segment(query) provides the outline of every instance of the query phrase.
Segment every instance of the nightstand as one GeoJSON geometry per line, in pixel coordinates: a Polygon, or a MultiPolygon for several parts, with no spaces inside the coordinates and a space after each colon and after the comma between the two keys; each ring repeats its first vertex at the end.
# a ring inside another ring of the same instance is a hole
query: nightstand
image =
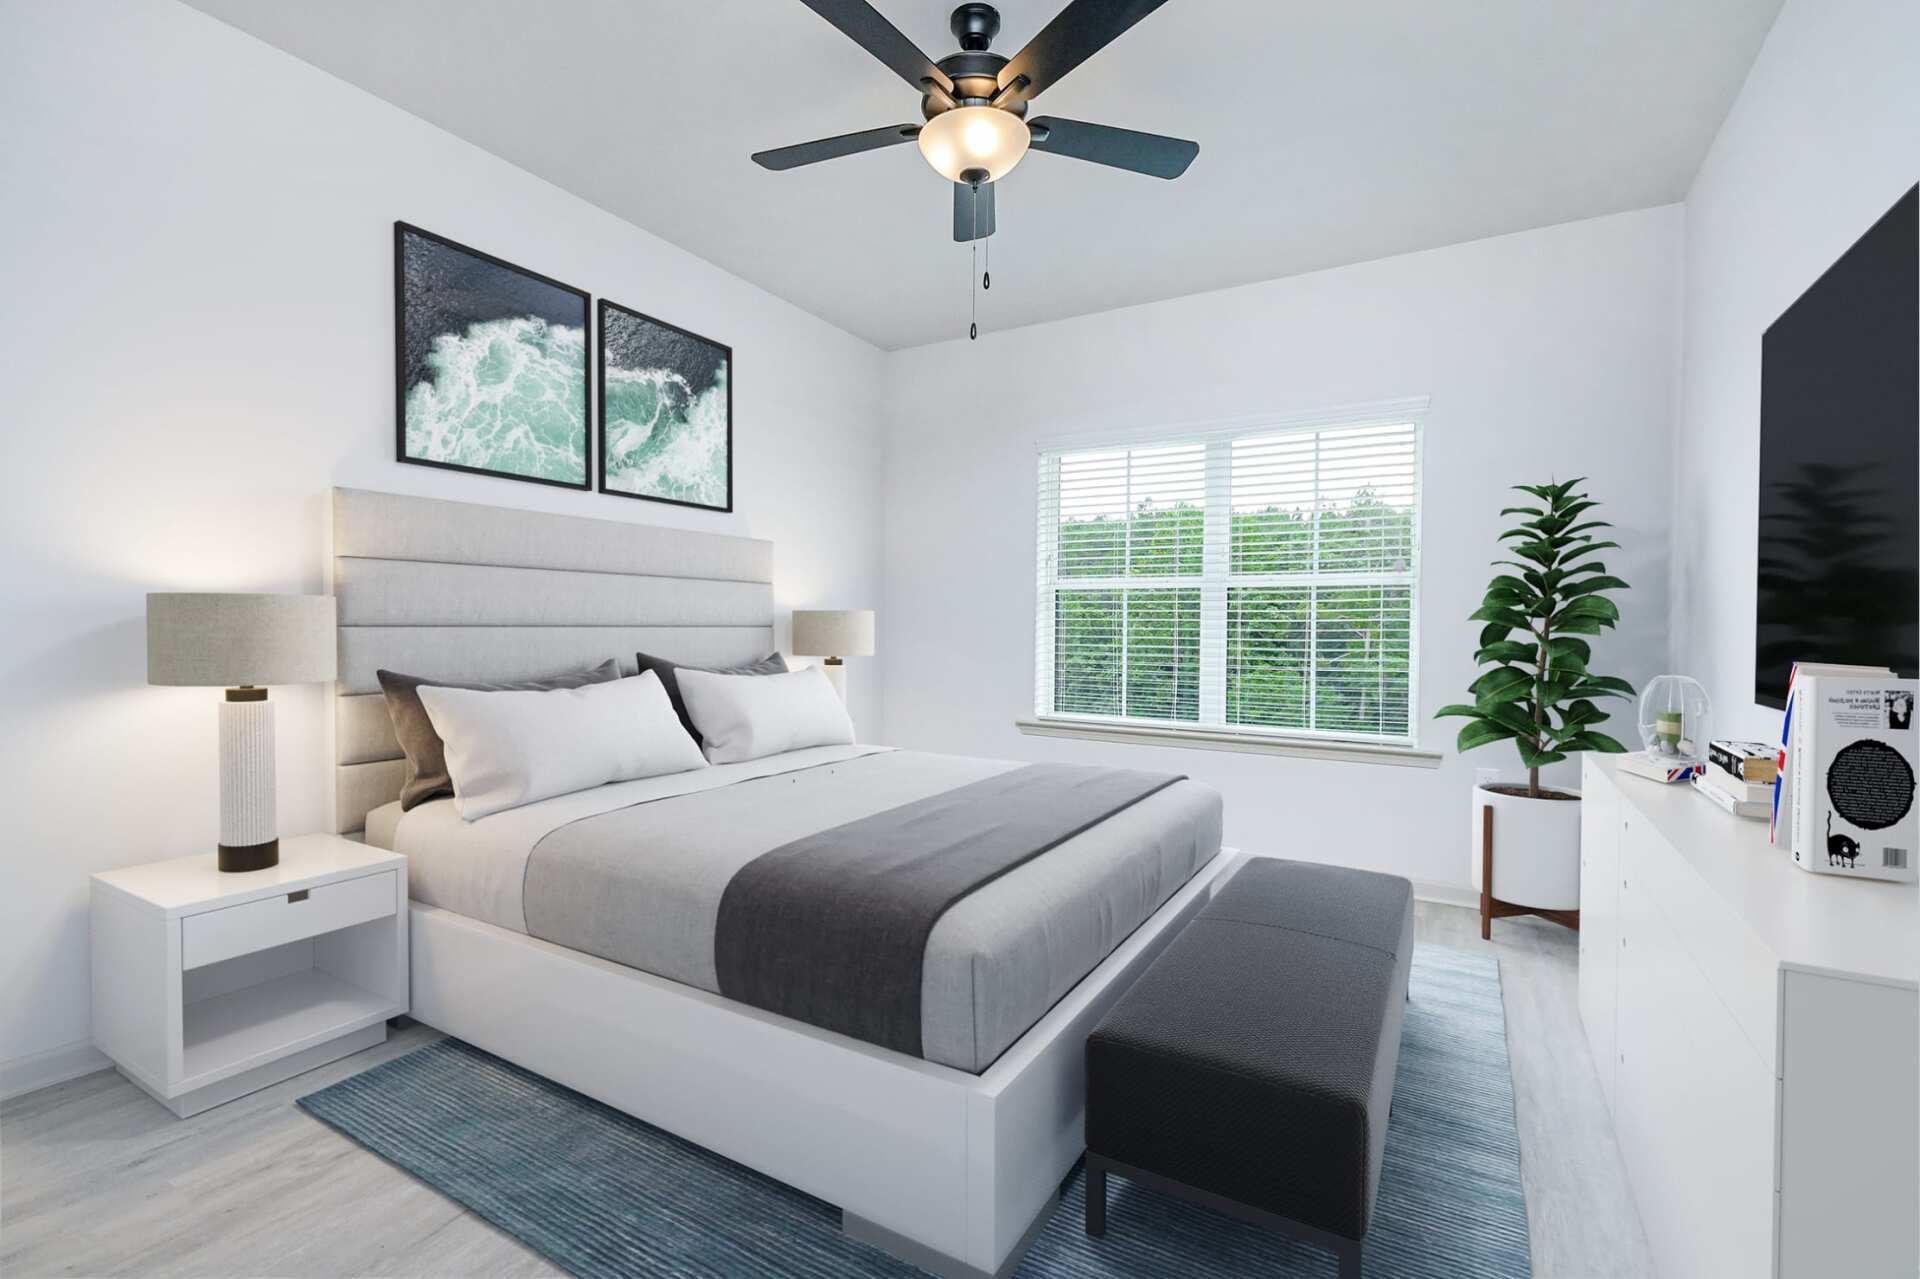
{"type": "Polygon", "coordinates": [[[277,866],[244,873],[220,873],[214,853],[156,862],[93,875],[91,898],[93,1040],[123,1074],[179,1116],[188,1116],[385,1040],[386,1019],[406,1012],[409,1005],[407,881],[404,857],[332,835],[309,835],[283,840],[277,866]]]}

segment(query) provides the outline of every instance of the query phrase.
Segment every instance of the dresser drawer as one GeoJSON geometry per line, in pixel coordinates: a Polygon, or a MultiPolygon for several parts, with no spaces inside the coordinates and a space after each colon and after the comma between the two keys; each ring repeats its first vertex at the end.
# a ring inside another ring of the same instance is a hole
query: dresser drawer
{"type": "Polygon", "coordinates": [[[397,909],[396,871],[384,871],[313,888],[304,893],[283,894],[182,919],[182,969],[191,969],[372,920],[392,916],[397,909]]]}

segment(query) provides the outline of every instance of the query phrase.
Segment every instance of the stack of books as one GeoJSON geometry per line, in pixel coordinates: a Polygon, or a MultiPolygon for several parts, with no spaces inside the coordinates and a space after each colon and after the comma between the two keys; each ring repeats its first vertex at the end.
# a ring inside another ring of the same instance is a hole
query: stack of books
{"type": "Polygon", "coordinates": [[[1721,739],[1710,742],[1708,763],[1693,780],[1694,790],[1725,811],[1744,818],[1766,820],[1771,816],[1774,785],[1777,775],[1777,748],[1765,743],[1721,739]]]}

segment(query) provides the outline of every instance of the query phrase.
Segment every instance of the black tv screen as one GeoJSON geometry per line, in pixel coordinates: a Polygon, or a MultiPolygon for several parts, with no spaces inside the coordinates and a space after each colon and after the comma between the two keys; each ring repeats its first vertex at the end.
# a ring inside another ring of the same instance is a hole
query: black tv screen
{"type": "Polygon", "coordinates": [[[1920,191],[1910,190],[1791,306],[1763,335],[1755,695],[1762,705],[1782,707],[1793,661],[1887,666],[1908,677],[1920,666],[1920,274],[1920,191]]]}

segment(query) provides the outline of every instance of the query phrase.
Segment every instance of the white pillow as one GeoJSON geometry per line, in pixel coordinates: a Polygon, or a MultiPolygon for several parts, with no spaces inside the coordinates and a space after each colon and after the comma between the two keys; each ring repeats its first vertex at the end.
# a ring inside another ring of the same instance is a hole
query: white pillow
{"type": "Polygon", "coordinates": [[[779,675],[727,675],[681,667],[676,674],[683,702],[704,743],[707,760],[715,764],[745,761],[806,747],[853,743],[854,727],[837,692],[817,666],[779,675]]]}
{"type": "Polygon", "coordinates": [[[658,676],[648,673],[580,688],[533,691],[486,691],[422,685],[419,690],[423,706],[443,742],[458,813],[468,821],[550,797],[615,782],[703,768],[705,760],[675,714],[658,676]]]}

